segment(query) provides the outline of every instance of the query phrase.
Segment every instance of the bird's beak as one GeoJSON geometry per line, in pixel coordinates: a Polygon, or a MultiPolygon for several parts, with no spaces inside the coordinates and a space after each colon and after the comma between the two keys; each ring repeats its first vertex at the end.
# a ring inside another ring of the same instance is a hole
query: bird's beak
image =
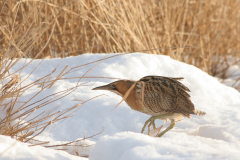
{"type": "Polygon", "coordinates": [[[109,85],[103,85],[105,86],[101,86],[91,89],[94,90],[109,90],[109,85]]]}

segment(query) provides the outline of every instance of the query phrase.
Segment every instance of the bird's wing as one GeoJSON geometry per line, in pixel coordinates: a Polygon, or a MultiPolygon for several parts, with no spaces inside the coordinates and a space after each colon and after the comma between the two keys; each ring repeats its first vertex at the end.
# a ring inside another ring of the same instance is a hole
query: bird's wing
{"type": "Polygon", "coordinates": [[[190,91],[187,87],[178,81],[179,80],[184,79],[182,78],[174,78],[158,76],[148,76],[140,79],[141,82],[144,82],[144,105],[150,110],[155,113],[165,111],[165,112],[174,113],[184,113],[188,114],[193,113],[194,107],[194,106],[190,99],[190,95],[185,91],[190,91]]]}

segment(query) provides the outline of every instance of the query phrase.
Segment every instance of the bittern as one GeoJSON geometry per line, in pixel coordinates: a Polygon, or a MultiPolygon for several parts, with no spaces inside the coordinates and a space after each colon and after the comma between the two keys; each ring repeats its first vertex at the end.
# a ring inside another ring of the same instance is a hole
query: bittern
{"type": "Polygon", "coordinates": [[[190,99],[190,95],[186,91],[191,92],[188,88],[180,82],[178,81],[184,78],[176,78],[157,76],[147,76],[142,78],[138,81],[126,80],[121,80],[110,83],[110,84],[94,88],[93,90],[107,90],[115,93],[121,96],[125,101],[132,109],[152,116],[145,123],[142,129],[142,134],[147,124],[149,128],[153,126],[154,130],[156,130],[155,121],[156,119],[160,119],[166,121],[171,120],[171,124],[163,131],[156,136],[160,137],[175,126],[176,122],[182,120],[183,117],[187,117],[190,118],[190,114],[198,115],[201,116],[206,114],[205,112],[195,109],[194,105],[190,99]]]}

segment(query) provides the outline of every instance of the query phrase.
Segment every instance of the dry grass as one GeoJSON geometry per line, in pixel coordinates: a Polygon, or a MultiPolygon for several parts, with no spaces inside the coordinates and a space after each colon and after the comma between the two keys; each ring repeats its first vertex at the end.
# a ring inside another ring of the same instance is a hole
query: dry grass
{"type": "MultiPolygon", "coordinates": [[[[200,0],[165,0],[161,1],[157,0],[148,1],[142,0],[132,0],[128,1],[114,0],[55,0],[41,1],[37,0],[33,1],[27,0],[18,1],[14,0],[0,1],[0,43],[0,53],[18,55],[19,58],[26,57],[32,58],[59,57],[63,57],[85,53],[99,53],[130,52],[141,51],[156,54],[161,54],[168,55],[177,60],[192,64],[214,76],[218,76],[223,79],[227,79],[226,73],[227,69],[233,64],[239,64],[240,20],[240,1],[230,0],[212,0],[208,1],[200,0]],[[229,61],[229,57],[234,60],[229,61]]],[[[240,79],[236,79],[236,85],[237,83],[240,79]]]]}
{"type": "MultiPolygon", "coordinates": [[[[30,83],[25,83],[26,81],[41,63],[42,61],[34,68],[32,68],[32,72],[25,78],[21,79],[20,75],[22,70],[32,62],[33,60],[26,61],[24,65],[16,71],[12,73],[10,70],[26,53],[33,52],[35,44],[51,25],[47,24],[43,24],[36,27],[31,26],[24,32],[20,32],[11,39],[8,50],[3,50],[0,54],[0,68],[1,72],[0,77],[1,83],[0,87],[1,91],[0,96],[0,107],[1,111],[0,118],[0,134],[9,136],[23,142],[33,143],[35,145],[45,145],[47,147],[54,147],[58,149],[60,147],[78,147],[82,145],[75,141],[64,144],[54,145],[47,145],[49,142],[34,142],[36,136],[40,134],[54,123],[64,120],[72,116],[73,114],[80,106],[88,101],[81,101],[80,103],[65,109],[66,110],[52,111],[50,113],[49,109],[43,109],[41,113],[39,109],[43,108],[48,105],[68,95],[74,91],[79,87],[86,84],[88,82],[84,82],[82,77],[76,77],[76,86],[57,92],[40,99],[34,100],[40,93],[49,89],[59,80],[63,80],[65,76],[80,69],[85,65],[83,65],[68,69],[68,65],[56,76],[52,75],[58,70],[58,66],[52,71],[46,75],[30,83]],[[23,93],[32,88],[38,88],[37,92],[33,93],[31,97],[25,101],[19,101],[18,99],[23,93]]],[[[37,54],[40,55],[42,51],[41,49],[37,54]]],[[[76,152],[75,154],[81,154],[76,152]]]]}
{"type": "MultiPolygon", "coordinates": [[[[0,134],[10,136],[24,142],[28,141],[30,136],[34,137],[40,133],[49,125],[53,122],[52,117],[54,114],[56,117],[56,121],[60,120],[63,113],[53,113],[43,118],[38,118],[41,114],[31,119],[26,120],[31,114],[39,108],[45,105],[29,105],[28,102],[37,95],[34,95],[29,101],[25,102],[17,108],[16,107],[18,97],[20,97],[23,92],[32,87],[39,84],[44,77],[36,81],[25,86],[21,86],[22,82],[26,80],[21,80],[19,74],[23,68],[29,64],[28,63],[24,66],[14,73],[10,73],[10,69],[18,62],[20,57],[33,49],[35,43],[38,39],[40,34],[41,35],[45,30],[38,29],[42,27],[42,26],[34,28],[29,27],[25,33],[20,33],[13,37],[9,37],[9,47],[1,51],[0,56],[0,64],[1,74],[0,79],[2,83],[1,88],[0,102],[1,106],[0,134]],[[8,80],[11,76],[12,78],[9,82],[8,80]],[[8,82],[5,84],[6,80],[8,82]]],[[[45,89],[44,87],[40,92],[45,89]]]]}
{"type": "MultiPolygon", "coordinates": [[[[57,77],[51,76],[53,72],[33,82],[23,86],[23,82],[27,79],[21,80],[20,75],[15,72],[12,79],[5,84],[4,83],[8,77],[12,75],[8,73],[11,67],[8,68],[7,64],[15,63],[18,59],[13,60],[9,60],[8,63],[2,66],[1,70],[8,69],[5,75],[2,75],[1,79],[2,83],[0,99],[1,109],[0,130],[0,134],[9,136],[23,142],[27,142],[32,139],[43,131],[49,126],[57,121],[65,119],[71,116],[72,114],[83,102],[74,106],[61,111],[57,111],[53,112],[45,113],[47,110],[37,114],[33,115],[35,111],[62,98],[66,96],[75,90],[83,84],[79,83],[74,87],[52,94],[45,97],[34,102],[31,101],[36,97],[43,91],[45,91],[51,87],[56,81],[61,80],[62,76],[68,74],[71,70],[65,72],[63,71],[57,77]],[[18,99],[24,92],[36,86],[39,88],[39,91],[32,95],[28,100],[23,102],[19,102],[18,99]]],[[[16,72],[20,72],[24,67],[22,67],[16,72]]],[[[30,74],[28,77],[32,75],[30,74]]]]}
{"type": "MultiPolygon", "coordinates": [[[[34,138],[42,133],[46,129],[50,129],[52,124],[66,119],[72,116],[75,111],[83,104],[91,100],[78,100],[80,103],[66,109],[57,111],[56,110],[52,111],[44,107],[68,95],[74,91],[79,87],[87,85],[88,82],[84,82],[85,78],[89,78],[88,75],[92,70],[87,71],[83,77],[74,77],[64,78],[70,74],[95,63],[96,65],[101,61],[112,57],[105,57],[104,59],[95,61],[71,68],[69,69],[66,65],[60,72],[58,66],[44,76],[30,83],[25,83],[28,79],[41,63],[43,60],[34,68],[32,68],[32,72],[23,79],[22,80],[20,75],[23,69],[30,64],[33,60],[27,60],[21,68],[12,73],[11,68],[17,64],[21,58],[29,52],[33,52],[35,44],[51,25],[49,24],[43,24],[36,27],[30,26],[24,33],[16,35],[15,39],[11,39],[11,44],[7,51],[2,51],[0,55],[0,68],[1,72],[0,77],[1,83],[0,87],[1,91],[0,96],[0,107],[1,111],[0,118],[0,134],[12,137],[22,142],[27,142],[33,144],[29,146],[41,145],[45,147],[63,150],[67,150],[71,154],[81,156],[87,156],[82,154],[77,150],[83,150],[81,148],[90,147],[82,142],[86,139],[94,137],[95,135],[78,140],[66,143],[56,144],[53,145],[46,141],[38,141],[34,138]],[[49,89],[58,81],[64,80],[67,79],[76,79],[76,86],[48,95],[42,99],[37,98],[40,93],[49,89]],[[38,91],[31,94],[32,96],[25,101],[19,101],[18,99],[25,91],[33,89],[38,88],[38,91]],[[57,71],[59,72],[56,76],[52,75],[57,71]],[[41,113],[39,110],[43,108],[41,113]],[[38,100],[34,101],[35,97],[38,100]]],[[[43,50],[40,50],[36,55],[41,55],[43,50]]],[[[104,78],[102,77],[93,77],[96,78],[104,78]]],[[[12,146],[6,149],[11,149],[12,146]]],[[[96,134],[96,135],[102,133],[100,132],[96,134]]],[[[4,153],[3,150],[0,155],[4,153]]],[[[121,54],[113,56],[119,56],[121,54]]]]}
{"type": "MultiPolygon", "coordinates": [[[[148,53],[169,55],[173,58],[196,66],[213,75],[217,75],[218,67],[224,63],[230,63],[226,60],[222,61],[228,54],[239,58],[240,16],[240,1],[230,0],[212,0],[208,1],[200,0],[165,0],[161,1],[157,0],[148,1],[142,0],[132,0],[128,1],[114,0],[55,0],[41,1],[37,0],[33,1],[25,0],[22,1],[11,0],[0,2],[0,21],[1,25],[0,32],[0,48],[5,51],[12,47],[17,48],[21,43],[21,38],[13,41],[14,37],[20,33],[24,33],[31,27],[43,26],[39,30],[45,30],[36,41],[31,52],[22,53],[20,50],[18,54],[22,57],[40,58],[49,57],[63,57],[85,53],[102,53],[125,52],[130,52],[152,50],[148,53]],[[43,24],[49,24],[50,28],[45,28],[43,24]]],[[[224,69],[223,72],[220,76],[224,76],[224,69]]],[[[238,60],[233,63],[239,63],[238,60]]]]}
{"type": "MultiPolygon", "coordinates": [[[[50,104],[68,95],[74,91],[79,87],[87,84],[89,82],[84,82],[85,78],[91,78],[87,76],[91,71],[86,72],[84,76],[65,78],[64,77],[85,67],[94,63],[97,65],[102,60],[121,55],[122,54],[116,55],[92,62],[88,63],[68,69],[67,65],[55,76],[52,75],[58,70],[58,66],[48,74],[28,84],[24,83],[32,74],[41,63],[41,60],[39,63],[25,79],[21,79],[19,73],[34,60],[26,61],[24,65],[13,73],[9,71],[20,59],[21,55],[28,51],[32,52],[35,41],[41,36],[23,36],[21,34],[15,39],[21,39],[22,43],[16,47],[12,47],[6,52],[2,52],[0,62],[0,68],[2,72],[0,75],[0,79],[2,83],[1,87],[0,102],[1,115],[0,122],[0,134],[9,136],[23,142],[33,142],[34,138],[45,130],[46,128],[59,121],[71,117],[74,112],[79,108],[79,106],[91,100],[91,99],[85,101],[81,99],[81,103],[63,110],[54,112],[48,112],[48,109],[43,110],[42,112],[34,115],[33,113],[49,104],[50,104]],[[49,89],[58,81],[64,80],[67,79],[76,79],[76,86],[54,93],[34,102],[33,99],[37,97],[40,93],[49,89]],[[18,101],[18,98],[26,91],[34,87],[39,89],[26,101],[18,101]],[[22,52],[18,54],[20,50],[22,52]]],[[[78,148],[77,141],[73,141],[66,144],[52,145],[48,145],[48,142],[39,142],[33,144],[45,145],[45,147],[70,147],[74,146],[78,148]]],[[[43,26],[40,26],[36,28],[29,28],[25,35],[41,35],[45,30],[37,29],[43,26]]],[[[96,78],[104,78],[102,77],[93,77],[96,78]]],[[[45,25],[46,29],[49,25],[45,25]]],[[[16,40],[11,41],[16,42],[16,40]]]]}

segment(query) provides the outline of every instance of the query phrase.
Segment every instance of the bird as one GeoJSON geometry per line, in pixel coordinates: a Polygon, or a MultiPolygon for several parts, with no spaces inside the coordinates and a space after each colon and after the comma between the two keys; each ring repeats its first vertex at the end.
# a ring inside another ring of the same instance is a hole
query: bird
{"type": "Polygon", "coordinates": [[[115,81],[106,85],[97,87],[91,90],[107,90],[115,93],[121,96],[130,107],[131,109],[147,114],[151,116],[144,124],[141,133],[143,133],[148,124],[148,130],[150,130],[150,127],[153,126],[154,130],[157,130],[155,123],[155,119],[160,119],[164,121],[171,121],[170,125],[166,129],[160,133],[155,136],[161,137],[175,126],[176,122],[181,120],[185,117],[190,118],[190,114],[201,116],[205,115],[207,113],[200,110],[196,110],[194,105],[192,102],[188,93],[190,91],[185,85],[180,82],[178,82],[185,78],[176,78],[160,76],[145,76],[138,81],[128,80],[121,80],[115,81]]]}

